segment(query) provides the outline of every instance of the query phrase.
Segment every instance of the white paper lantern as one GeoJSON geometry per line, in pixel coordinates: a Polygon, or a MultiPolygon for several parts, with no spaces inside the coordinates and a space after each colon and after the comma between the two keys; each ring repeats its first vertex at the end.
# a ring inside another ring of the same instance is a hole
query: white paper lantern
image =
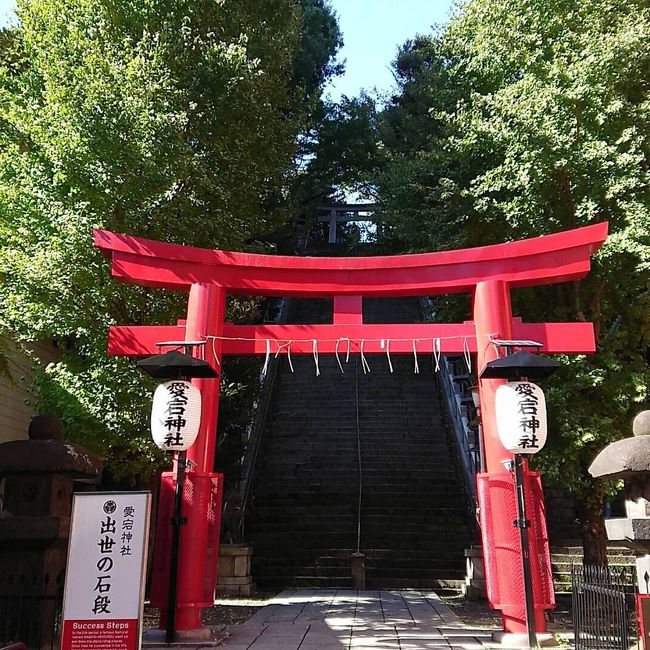
{"type": "Polygon", "coordinates": [[[195,441],[199,431],[201,415],[201,394],[198,388],[186,380],[172,380],[159,385],[154,393],[151,418],[151,429],[153,440],[159,448],[168,451],[183,451],[189,448],[195,441]]]}
{"type": "Polygon", "coordinates": [[[545,397],[541,388],[532,382],[524,381],[516,381],[507,383],[498,387],[495,397],[495,404],[497,431],[501,442],[506,449],[516,454],[535,454],[544,447],[547,437],[547,419],[545,397]]]}

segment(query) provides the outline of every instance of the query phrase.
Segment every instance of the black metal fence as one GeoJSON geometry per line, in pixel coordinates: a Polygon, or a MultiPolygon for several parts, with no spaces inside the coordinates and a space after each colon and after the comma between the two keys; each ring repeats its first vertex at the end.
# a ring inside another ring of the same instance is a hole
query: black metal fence
{"type": "Polygon", "coordinates": [[[627,650],[630,644],[630,615],[633,609],[630,602],[633,598],[633,570],[629,567],[615,567],[580,565],[571,565],[573,622],[576,650],[627,650]]]}
{"type": "Polygon", "coordinates": [[[18,573],[0,576],[0,647],[15,642],[23,642],[29,650],[53,650],[58,647],[60,632],[63,586],[63,574],[53,578],[48,575],[18,573]]]}

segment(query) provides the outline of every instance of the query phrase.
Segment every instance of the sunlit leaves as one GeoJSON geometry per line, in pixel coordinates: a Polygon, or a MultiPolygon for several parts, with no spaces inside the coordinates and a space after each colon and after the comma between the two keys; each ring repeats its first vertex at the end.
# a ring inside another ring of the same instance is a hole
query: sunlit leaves
{"type": "Polygon", "coordinates": [[[106,262],[92,248],[91,229],[97,226],[148,237],[202,246],[241,250],[251,236],[275,227],[281,212],[275,204],[293,163],[297,134],[304,127],[339,42],[337,25],[323,0],[269,0],[265,2],[223,0],[18,0],[19,26],[0,39],[0,325],[21,341],[55,337],[73,342],[73,350],[38,378],[40,407],[62,414],[70,436],[131,462],[131,450],[140,450],[147,435],[143,415],[149,406],[143,380],[129,364],[105,358],[105,336],[109,323],[174,322],[182,313],[185,296],[118,285],[108,277],[106,262]],[[317,32],[321,25],[324,33],[317,47],[303,32],[317,32]]]}
{"type": "Polygon", "coordinates": [[[648,76],[650,69],[650,6],[641,0],[595,0],[587,3],[570,0],[468,0],[462,4],[444,32],[407,44],[394,63],[400,90],[383,114],[387,161],[380,185],[380,196],[386,203],[393,234],[411,249],[440,249],[533,236],[605,220],[610,222],[610,237],[594,258],[592,272],[580,283],[513,292],[514,312],[528,320],[587,320],[594,321],[599,348],[596,356],[565,358],[566,367],[549,385],[549,403],[553,426],[547,447],[539,459],[546,471],[577,491],[592,485],[586,471],[595,454],[609,442],[630,434],[631,417],[647,403],[650,378],[650,107],[648,76]]]}

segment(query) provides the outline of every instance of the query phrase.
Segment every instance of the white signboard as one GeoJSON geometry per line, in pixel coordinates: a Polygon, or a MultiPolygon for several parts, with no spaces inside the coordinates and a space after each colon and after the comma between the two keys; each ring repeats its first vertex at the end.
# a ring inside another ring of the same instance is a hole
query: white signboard
{"type": "Polygon", "coordinates": [[[547,437],[547,421],[545,397],[541,388],[532,382],[524,381],[514,381],[502,385],[497,388],[495,399],[497,430],[500,441],[507,450],[519,454],[535,454],[544,447],[547,437]]]}
{"type": "Polygon", "coordinates": [[[140,647],[140,630],[142,615],[151,496],[149,492],[76,493],[73,499],[72,522],[69,544],[63,608],[62,650],[133,650],[140,647]]]}

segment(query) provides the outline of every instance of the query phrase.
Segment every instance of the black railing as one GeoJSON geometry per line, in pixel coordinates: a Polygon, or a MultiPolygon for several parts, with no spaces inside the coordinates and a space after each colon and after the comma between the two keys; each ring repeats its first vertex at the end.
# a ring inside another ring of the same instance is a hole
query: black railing
{"type": "MultiPolygon", "coordinates": [[[[472,381],[472,376],[467,367],[464,357],[459,355],[441,355],[439,362],[439,385],[446,409],[455,443],[455,448],[462,472],[467,494],[469,498],[472,511],[475,511],[476,501],[475,474],[481,470],[480,433],[478,429],[478,418],[477,411],[473,404],[470,388],[472,381]],[[474,421],[474,426],[470,426],[470,420],[474,421]]],[[[436,321],[434,311],[430,298],[424,296],[420,301],[420,308],[425,319],[430,322],[436,321]]]]}
{"type": "Polygon", "coordinates": [[[0,576],[0,646],[21,642],[30,650],[52,650],[57,647],[60,634],[61,615],[63,591],[63,574],[53,578],[49,575],[22,573],[17,573],[0,576]]]}
{"type": "Polygon", "coordinates": [[[476,410],[473,405],[471,394],[467,389],[470,382],[470,377],[466,369],[461,376],[456,369],[463,357],[453,359],[443,355],[440,360],[440,386],[454,437],[467,491],[474,503],[476,498],[475,489],[475,475],[480,469],[480,448],[477,440],[478,434],[470,425],[470,419],[476,419],[476,410]],[[466,381],[459,381],[466,378],[466,381]]]}
{"type": "Polygon", "coordinates": [[[630,583],[633,579],[631,567],[617,567],[578,565],[571,565],[573,622],[576,650],[627,650],[630,643],[630,631],[629,620],[631,608],[627,605],[630,598],[630,583]]]}

